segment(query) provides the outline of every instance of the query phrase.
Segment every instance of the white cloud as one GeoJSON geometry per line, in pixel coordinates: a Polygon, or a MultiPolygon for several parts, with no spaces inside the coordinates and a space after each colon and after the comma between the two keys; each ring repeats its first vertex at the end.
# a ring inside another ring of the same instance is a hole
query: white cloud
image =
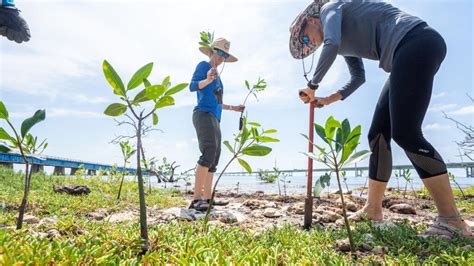
{"type": "Polygon", "coordinates": [[[426,125],[423,129],[425,131],[433,131],[446,130],[452,128],[448,125],[436,123],[426,125]]]}
{"type": "Polygon", "coordinates": [[[52,108],[48,109],[48,117],[67,117],[88,118],[108,118],[101,113],[88,111],[87,111],[71,109],[59,108],[52,108]]]}
{"type": "Polygon", "coordinates": [[[428,112],[437,112],[446,111],[457,107],[459,105],[455,104],[436,104],[431,107],[428,108],[428,112]]]}
{"type": "Polygon", "coordinates": [[[447,95],[446,94],[445,92],[440,92],[440,93],[432,95],[432,99],[436,99],[441,98],[447,95]]]}
{"type": "Polygon", "coordinates": [[[465,115],[470,115],[474,114],[474,106],[466,106],[457,110],[449,112],[449,114],[454,115],[460,115],[458,116],[465,115]]]}
{"type": "MultiPolygon", "coordinates": [[[[46,114],[48,118],[60,118],[65,117],[69,118],[73,117],[78,118],[107,118],[107,116],[106,116],[101,113],[97,112],[87,111],[77,109],[57,108],[53,107],[47,109],[46,114]]],[[[13,112],[9,115],[14,118],[26,118],[31,116],[34,114],[34,110],[30,112],[13,112]]]]}
{"type": "MultiPolygon", "coordinates": [[[[276,24],[272,16],[273,1],[247,1],[250,5],[237,1],[176,1],[172,3],[163,1],[139,1],[132,4],[126,0],[112,6],[104,1],[88,1],[74,2],[66,1],[38,3],[37,1],[22,3],[21,7],[32,28],[32,40],[21,46],[9,42],[2,45],[7,49],[2,49],[2,89],[21,93],[46,96],[56,101],[70,95],[79,95],[74,100],[81,103],[103,103],[106,99],[80,96],[82,88],[77,88],[68,84],[72,78],[76,82],[92,78],[103,81],[98,85],[102,88],[109,87],[102,77],[101,62],[105,57],[110,61],[126,82],[136,69],[150,61],[155,62],[155,68],[150,80],[159,81],[170,73],[174,82],[188,82],[198,61],[207,59],[197,50],[198,32],[202,30],[215,30],[217,36],[224,36],[232,42],[231,51],[241,60],[237,63],[226,65],[222,78],[226,89],[226,99],[236,104],[246,96],[243,82],[245,78],[251,82],[259,77],[266,79],[272,92],[264,97],[269,101],[285,103],[288,94],[296,95],[296,91],[305,85],[300,62],[291,58],[288,51],[288,27],[294,16],[285,16],[286,21],[276,24]],[[214,16],[201,16],[202,14],[226,14],[216,23],[214,16]],[[117,14],[127,14],[127,20],[123,19],[117,14]]],[[[347,68],[339,58],[323,80],[321,91],[328,89],[347,72],[347,68]]],[[[189,106],[195,104],[195,97],[178,96],[177,106],[189,106]]],[[[319,56],[315,57],[315,66],[319,56]]],[[[302,8],[307,4],[301,3],[302,8]]]]}
{"type": "Polygon", "coordinates": [[[82,94],[73,94],[75,95],[68,94],[67,94],[59,96],[63,99],[66,99],[71,100],[75,102],[80,103],[95,104],[106,103],[110,101],[107,98],[103,97],[94,96],[82,94]]]}

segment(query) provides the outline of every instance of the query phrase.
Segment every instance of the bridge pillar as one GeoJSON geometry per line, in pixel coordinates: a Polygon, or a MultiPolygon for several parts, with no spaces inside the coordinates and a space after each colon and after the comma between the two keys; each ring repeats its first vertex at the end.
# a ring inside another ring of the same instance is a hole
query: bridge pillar
{"type": "Polygon", "coordinates": [[[399,172],[399,176],[402,177],[406,177],[405,174],[405,173],[404,169],[400,169],[398,170],[399,172]]]}
{"type": "Polygon", "coordinates": [[[1,162],[0,161],[0,166],[2,166],[6,168],[13,169],[13,163],[1,162]]]}
{"type": "Polygon", "coordinates": [[[64,176],[65,174],[65,168],[63,167],[55,166],[53,171],[53,175],[60,175],[64,176]]]}
{"type": "Polygon", "coordinates": [[[464,169],[466,169],[466,177],[472,177],[470,178],[474,177],[474,172],[473,174],[474,167],[470,166],[468,166],[464,169]]]}
{"type": "Polygon", "coordinates": [[[44,172],[44,166],[42,165],[33,164],[31,168],[32,173],[44,172]]]}
{"type": "Polygon", "coordinates": [[[71,176],[75,175],[78,170],[78,168],[71,168],[70,170],[70,174],[71,176]]]}
{"type": "Polygon", "coordinates": [[[88,170],[87,173],[87,175],[92,176],[96,175],[96,170],[88,170]]]}

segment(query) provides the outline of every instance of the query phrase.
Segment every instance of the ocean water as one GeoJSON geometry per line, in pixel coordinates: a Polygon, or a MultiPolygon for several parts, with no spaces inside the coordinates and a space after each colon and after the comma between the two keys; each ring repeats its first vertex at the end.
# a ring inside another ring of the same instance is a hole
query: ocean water
{"type": "MultiPolygon", "coordinates": [[[[224,174],[219,182],[218,189],[220,191],[238,191],[244,193],[250,193],[258,191],[263,191],[266,193],[279,193],[278,183],[266,183],[257,178],[255,175],[233,176],[225,176],[224,174]]],[[[286,177],[286,194],[295,194],[306,193],[307,181],[307,176],[302,174],[286,177]]],[[[354,177],[356,176],[347,176],[346,179],[347,187],[343,181],[342,186],[343,190],[363,187],[367,179],[367,176],[354,177]]],[[[456,182],[463,188],[474,186],[474,178],[467,178],[464,171],[462,169],[458,169],[458,174],[454,173],[456,177],[456,182]]],[[[389,182],[388,187],[399,188],[403,190],[405,188],[406,182],[403,177],[398,178],[392,177],[389,182]]],[[[423,188],[423,184],[420,178],[412,170],[412,183],[414,189],[418,189],[423,188]]],[[[330,183],[330,187],[325,189],[325,191],[334,191],[338,190],[337,180],[335,175],[333,174],[330,183]]],[[[185,189],[185,181],[181,181],[171,184],[166,184],[166,188],[174,187],[181,190],[185,189]]],[[[164,187],[164,183],[156,183],[156,178],[151,177],[153,187],[164,187]]],[[[313,184],[319,177],[322,173],[314,173],[313,178],[313,184]]],[[[192,189],[194,185],[194,177],[190,176],[190,181],[191,185],[187,188],[192,189]]],[[[280,187],[281,193],[284,193],[284,186],[282,182],[280,182],[280,187]]],[[[457,188],[456,184],[451,181],[452,188],[457,188]]],[[[408,184],[408,190],[411,190],[411,184],[408,184]]]]}

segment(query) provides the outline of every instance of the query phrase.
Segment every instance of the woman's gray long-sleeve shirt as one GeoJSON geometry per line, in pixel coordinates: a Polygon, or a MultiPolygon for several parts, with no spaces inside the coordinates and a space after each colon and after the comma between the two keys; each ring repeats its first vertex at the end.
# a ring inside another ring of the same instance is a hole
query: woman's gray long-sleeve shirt
{"type": "Polygon", "coordinates": [[[315,73],[311,81],[312,85],[318,85],[330,68],[338,54],[344,56],[352,78],[339,92],[344,100],[365,82],[365,73],[362,58],[379,60],[379,67],[391,73],[393,57],[398,44],[408,31],[424,21],[417,17],[410,15],[387,3],[362,1],[340,1],[326,3],[322,8],[320,14],[324,35],[324,43],[315,73]]]}

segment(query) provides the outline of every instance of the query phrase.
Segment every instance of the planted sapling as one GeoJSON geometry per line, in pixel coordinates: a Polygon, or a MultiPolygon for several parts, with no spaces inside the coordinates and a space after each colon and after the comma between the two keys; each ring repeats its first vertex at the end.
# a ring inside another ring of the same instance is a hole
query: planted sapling
{"type": "MultiPolygon", "coordinates": [[[[104,113],[109,116],[116,117],[124,115],[130,120],[122,123],[133,127],[135,133],[127,138],[136,140],[136,151],[142,151],[142,138],[149,128],[145,123],[149,118],[154,125],[158,125],[158,119],[157,111],[162,108],[174,105],[175,101],[173,95],[186,88],[188,84],[182,83],[172,87],[169,76],[164,79],[160,84],[152,84],[148,79],[153,67],[153,63],[146,64],[134,73],[126,87],[122,80],[110,63],[105,60],[103,62],[103,72],[107,81],[113,89],[113,93],[119,97],[120,102],[111,104],[105,109],[104,113]],[[131,91],[143,85],[144,88],[134,96],[130,96],[131,91]],[[146,104],[150,105],[147,110],[142,106],[146,104]]],[[[141,152],[136,152],[137,177],[138,181],[140,212],[140,233],[144,242],[143,249],[143,253],[149,249],[146,206],[141,163],[141,152]]]]}
{"type": "Polygon", "coordinates": [[[47,144],[42,144],[36,145],[38,139],[29,134],[29,132],[32,127],[46,118],[46,114],[45,110],[37,110],[34,115],[24,120],[21,125],[19,133],[10,120],[8,112],[3,102],[0,100],[0,120],[5,120],[13,135],[10,135],[4,128],[0,127],[0,140],[6,140],[6,145],[0,143],[0,152],[9,152],[13,149],[18,149],[25,167],[25,178],[23,196],[19,209],[19,213],[17,223],[17,230],[22,228],[24,214],[26,210],[27,203],[31,180],[32,172],[30,165],[32,165],[33,159],[27,157],[32,151],[38,149],[40,150],[46,148],[47,144]]]}
{"type": "MultiPolygon", "coordinates": [[[[325,127],[315,123],[314,126],[316,132],[322,140],[326,143],[326,147],[323,147],[314,143],[313,144],[317,152],[310,153],[306,151],[304,154],[313,159],[326,165],[331,171],[335,173],[338,183],[339,193],[341,200],[344,220],[350,243],[351,251],[355,253],[355,248],[353,238],[346,211],[344,197],[342,192],[341,179],[341,173],[344,169],[347,166],[367,158],[371,153],[365,150],[353,153],[358,146],[361,133],[361,127],[360,125],[351,130],[349,122],[346,118],[342,123],[338,121],[331,116],[326,121],[325,127]]],[[[308,136],[301,134],[308,140],[309,140],[308,136]]],[[[328,179],[327,175],[323,178],[328,179]]]]}

